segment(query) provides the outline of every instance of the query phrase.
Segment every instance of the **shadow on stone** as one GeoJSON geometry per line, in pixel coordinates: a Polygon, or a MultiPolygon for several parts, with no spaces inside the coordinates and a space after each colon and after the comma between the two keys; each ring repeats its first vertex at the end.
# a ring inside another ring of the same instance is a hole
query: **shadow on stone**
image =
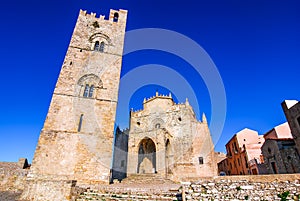
{"type": "Polygon", "coordinates": [[[11,191],[0,191],[0,200],[3,201],[14,201],[18,200],[18,199],[22,192],[20,191],[15,191],[17,192],[11,191]]]}
{"type": "Polygon", "coordinates": [[[182,193],[178,193],[177,195],[176,193],[176,197],[178,201],[182,201],[182,193]]]}

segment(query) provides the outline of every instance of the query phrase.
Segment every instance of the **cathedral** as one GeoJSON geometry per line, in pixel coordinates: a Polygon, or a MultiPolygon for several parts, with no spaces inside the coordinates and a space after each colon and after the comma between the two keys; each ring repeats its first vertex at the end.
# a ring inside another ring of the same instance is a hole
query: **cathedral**
{"type": "Polygon", "coordinates": [[[38,193],[37,181],[53,182],[58,181],[76,181],[78,185],[101,183],[110,183],[114,179],[120,180],[131,175],[142,174],[154,174],[175,181],[181,181],[191,178],[196,178],[217,175],[217,169],[214,148],[206,118],[204,114],[201,121],[197,120],[194,112],[188,100],[184,103],[179,104],[175,103],[171,95],[162,95],[157,92],[153,97],[145,99],[143,103],[143,109],[139,111],[130,111],[129,129],[124,131],[115,128],[115,121],[123,50],[126,25],[127,10],[110,10],[108,19],[101,15],[97,18],[95,13],[89,14],[85,11],[80,11],[70,42],[54,91],[46,119],[38,141],[31,168],[27,178],[28,182],[28,188],[23,194],[27,199],[38,193]]]}

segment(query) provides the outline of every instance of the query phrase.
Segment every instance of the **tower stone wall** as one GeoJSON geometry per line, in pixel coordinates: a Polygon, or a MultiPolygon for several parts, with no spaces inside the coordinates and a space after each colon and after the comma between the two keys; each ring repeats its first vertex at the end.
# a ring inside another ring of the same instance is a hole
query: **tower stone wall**
{"type": "Polygon", "coordinates": [[[113,137],[121,67],[125,31],[127,14],[127,10],[110,10],[109,20],[103,16],[97,17],[95,13],[88,14],[84,11],[80,11],[76,24],[61,70],[52,98],[46,119],[42,130],[39,139],[28,178],[30,180],[42,179],[67,180],[77,180],[77,183],[82,184],[99,182],[104,183],[109,183],[112,161],[113,137]]]}
{"type": "Polygon", "coordinates": [[[112,180],[116,180],[116,179],[120,181],[126,177],[128,175],[126,174],[127,168],[127,163],[128,143],[128,139],[129,129],[126,129],[122,131],[121,131],[118,126],[115,132],[114,146],[113,155],[113,159],[112,176],[112,180]]]}

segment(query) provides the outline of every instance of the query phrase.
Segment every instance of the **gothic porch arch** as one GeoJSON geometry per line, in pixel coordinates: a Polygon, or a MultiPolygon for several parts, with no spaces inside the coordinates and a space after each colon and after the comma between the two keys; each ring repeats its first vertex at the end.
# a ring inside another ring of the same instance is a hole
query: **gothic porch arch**
{"type": "Polygon", "coordinates": [[[138,146],[138,160],[137,173],[156,173],[156,147],[154,142],[151,138],[145,137],[140,142],[138,146]]]}

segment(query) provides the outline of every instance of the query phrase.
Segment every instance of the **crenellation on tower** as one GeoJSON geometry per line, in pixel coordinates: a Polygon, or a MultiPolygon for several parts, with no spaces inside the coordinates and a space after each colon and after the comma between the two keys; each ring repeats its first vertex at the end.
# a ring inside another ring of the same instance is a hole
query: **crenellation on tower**
{"type": "Polygon", "coordinates": [[[96,13],[87,14],[86,11],[80,11],[74,32],[76,32],[76,37],[73,37],[69,46],[83,50],[89,51],[94,49],[97,41],[99,42],[99,47],[101,46],[101,42],[105,43],[104,44],[104,53],[110,53],[120,55],[122,55],[123,49],[123,43],[120,47],[120,43],[119,39],[124,31],[126,26],[127,15],[127,11],[122,9],[118,10],[112,10],[111,8],[110,12],[109,19],[105,19],[105,17],[101,15],[98,19],[96,16],[96,13]],[[85,34],[89,32],[89,35],[85,34]],[[117,17],[114,15],[117,14],[117,17]],[[88,40],[85,39],[88,37],[88,40]],[[110,42],[113,41],[113,43],[110,42]]]}
{"type": "Polygon", "coordinates": [[[97,17],[97,13],[91,12],[90,14],[85,10],[80,9],[79,16],[83,16],[87,18],[94,19],[106,20],[107,21],[121,23],[126,23],[127,12],[129,11],[122,9],[117,10],[113,9],[110,9],[109,15],[109,19],[105,19],[105,15],[99,15],[99,17],[97,17]],[[114,19],[116,18],[116,12],[118,15],[118,20],[114,19]]]}

